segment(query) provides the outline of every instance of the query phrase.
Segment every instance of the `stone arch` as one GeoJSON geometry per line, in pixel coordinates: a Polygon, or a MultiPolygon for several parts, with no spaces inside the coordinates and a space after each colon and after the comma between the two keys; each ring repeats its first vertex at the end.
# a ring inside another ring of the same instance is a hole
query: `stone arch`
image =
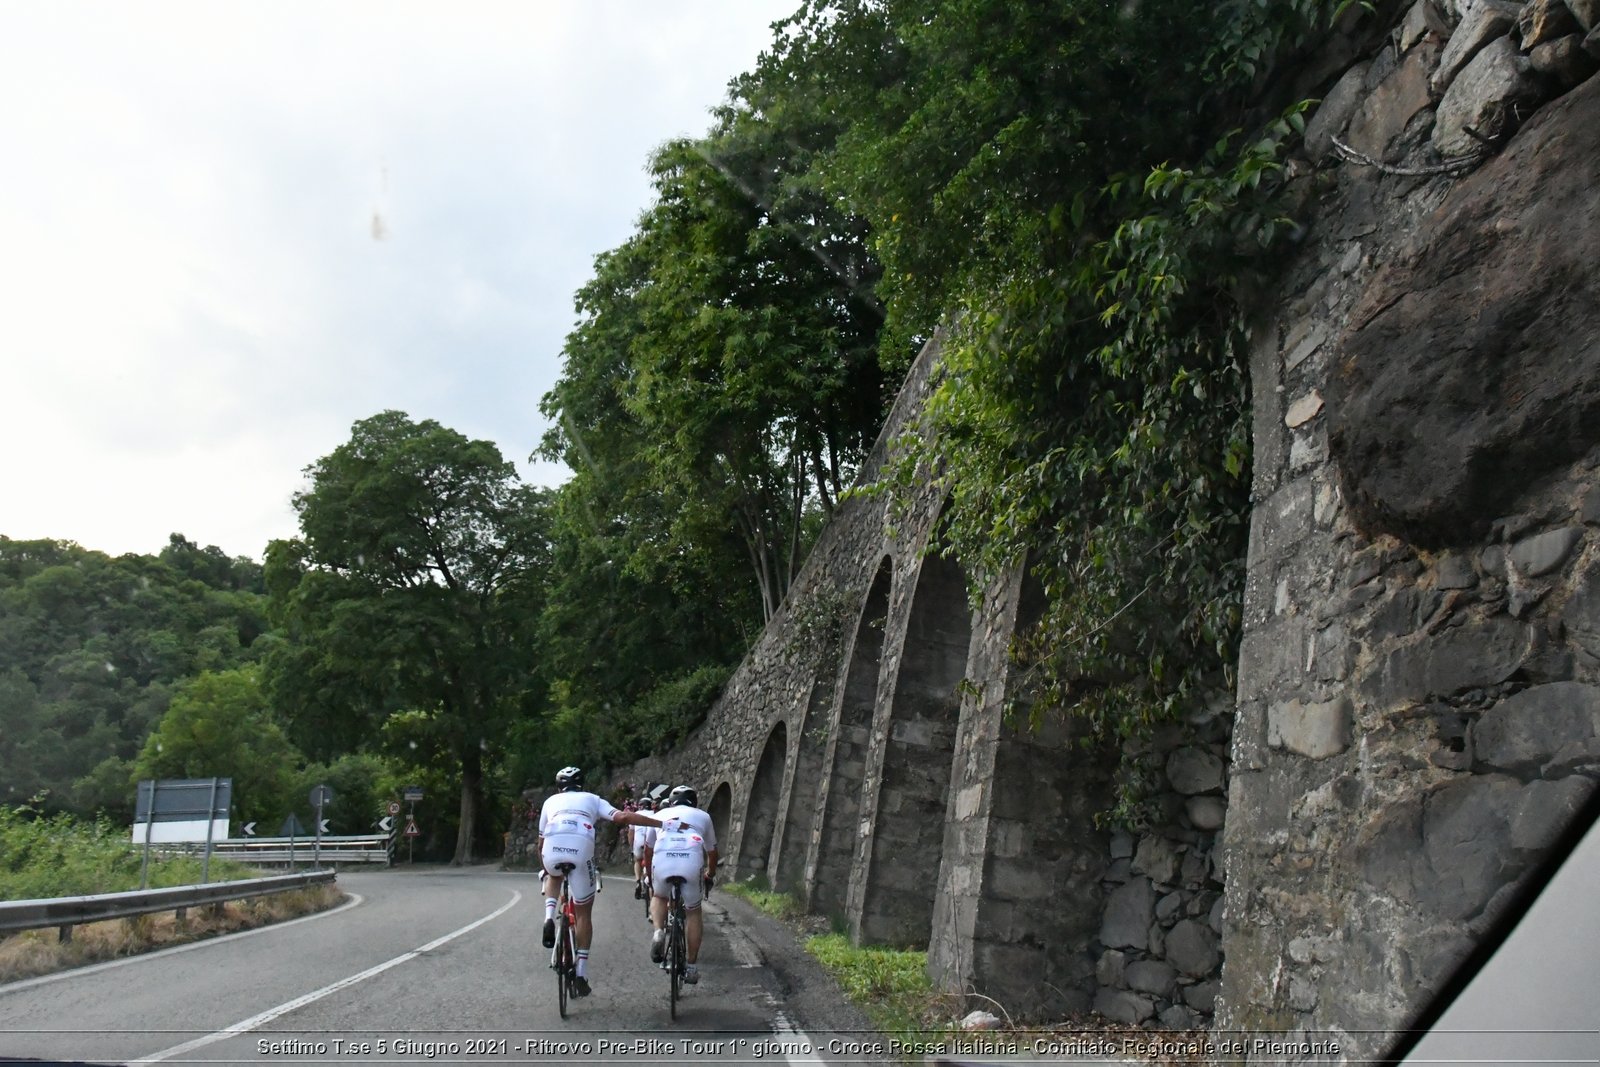
{"type": "MultiPolygon", "coordinates": [[[[1117,761],[1116,747],[1104,742],[1086,747],[1084,723],[1059,709],[1036,714],[1031,692],[1019,675],[1025,667],[1013,664],[1006,673],[1006,704],[1014,713],[997,724],[987,822],[987,848],[973,926],[972,979],[1027,1014],[1087,1012],[1092,1005],[1097,985],[1095,967],[1108,886],[1127,877],[1107,871],[1108,834],[1096,826],[1095,816],[1114,805],[1113,770],[1117,761]],[[1029,973],[1019,975],[1016,960],[1032,958],[1029,973]],[[1051,952],[1037,953],[1039,945],[1051,946],[1051,952]]],[[[1030,572],[1020,585],[1015,632],[1025,635],[1045,615],[1049,597],[1030,572]]]]}
{"type": "Polygon", "coordinates": [[[728,836],[731,831],[730,819],[731,813],[732,790],[728,782],[724,781],[716,787],[706,808],[712,820],[714,831],[716,835],[719,852],[725,852],[729,846],[728,836]]]}
{"type": "Polygon", "coordinates": [[[760,874],[765,878],[769,863],[771,846],[779,812],[779,805],[788,755],[787,725],[780,719],[771,730],[757,766],[746,807],[735,875],[743,880],[760,874]]]}
{"type": "Polygon", "coordinates": [[[861,807],[861,799],[893,574],[893,560],[885,554],[863,605],[851,646],[838,707],[830,777],[811,901],[815,910],[828,915],[841,915],[845,912],[861,807]]]}
{"type": "Polygon", "coordinates": [[[820,671],[814,681],[797,736],[793,740],[795,767],[790,794],[789,805],[774,878],[774,888],[781,892],[804,893],[805,865],[810,835],[815,823],[817,800],[822,794],[822,768],[826,752],[825,727],[834,692],[832,672],[820,671]]]}
{"type": "Polygon", "coordinates": [[[965,572],[955,559],[931,553],[922,559],[908,614],[887,726],[859,930],[859,941],[926,949],[930,938],[961,702],[973,632],[965,572]]]}

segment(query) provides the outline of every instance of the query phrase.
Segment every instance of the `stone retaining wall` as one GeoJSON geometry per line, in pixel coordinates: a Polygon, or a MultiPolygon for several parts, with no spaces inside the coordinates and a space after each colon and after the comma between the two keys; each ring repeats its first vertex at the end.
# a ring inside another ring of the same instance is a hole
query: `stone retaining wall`
{"type": "MultiPolygon", "coordinates": [[[[1350,1062],[1380,1052],[1464,958],[1600,776],[1600,449],[1600,283],[1600,89],[1593,4],[1480,0],[1474,5],[1414,5],[1378,54],[1351,65],[1308,128],[1309,149],[1327,169],[1300,179],[1318,200],[1310,240],[1264,309],[1254,353],[1255,504],[1227,821],[1220,1026],[1334,1035],[1350,1062]],[[1475,157],[1453,174],[1427,173],[1446,157],[1475,157]]],[[[1258,1054],[1251,1062],[1302,1062],[1258,1054]]]]}

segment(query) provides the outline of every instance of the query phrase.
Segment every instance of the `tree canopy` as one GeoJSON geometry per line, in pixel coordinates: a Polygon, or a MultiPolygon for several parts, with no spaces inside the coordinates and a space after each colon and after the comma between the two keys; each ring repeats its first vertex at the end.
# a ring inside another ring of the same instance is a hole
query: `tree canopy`
{"type": "Polygon", "coordinates": [[[19,802],[45,793],[44,808],[89,814],[100,808],[115,814],[132,814],[132,761],[166,709],[179,682],[202,671],[235,669],[259,658],[266,623],[259,566],[247,559],[230,559],[213,546],[202,549],[176,533],[159,557],[130,554],[114,558],[65,541],[20,541],[0,536],[0,724],[0,777],[7,796],[19,802]]]}
{"type": "Polygon", "coordinates": [[[311,487],[293,497],[303,536],[270,544],[265,572],[272,619],[283,637],[266,659],[270,693],[300,746],[317,758],[377,747],[388,720],[403,713],[413,716],[420,735],[459,772],[460,812],[455,860],[470,860],[487,770],[501,754],[507,722],[533,706],[539,678],[535,629],[540,612],[541,580],[548,554],[544,493],[522,484],[492,442],[473,441],[430,420],[418,422],[390,410],[354,424],[350,440],[306,469],[311,487]]]}

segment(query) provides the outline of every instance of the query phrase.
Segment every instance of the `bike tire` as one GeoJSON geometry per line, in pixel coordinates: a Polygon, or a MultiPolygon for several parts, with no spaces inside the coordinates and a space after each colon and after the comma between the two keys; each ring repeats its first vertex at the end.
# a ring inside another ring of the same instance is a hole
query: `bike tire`
{"type": "Polygon", "coordinates": [[[680,889],[674,884],[671,890],[666,928],[666,960],[669,977],[669,995],[670,1017],[675,1021],[678,1016],[678,1002],[681,990],[682,958],[681,924],[682,920],[680,889]]]}
{"type": "Polygon", "coordinates": [[[564,915],[557,921],[557,964],[555,969],[558,985],[558,1008],[560,1017],[564,1019],[568,1017],[568,1008],[570,975],[573,964],[569,931],[564,915]]]}

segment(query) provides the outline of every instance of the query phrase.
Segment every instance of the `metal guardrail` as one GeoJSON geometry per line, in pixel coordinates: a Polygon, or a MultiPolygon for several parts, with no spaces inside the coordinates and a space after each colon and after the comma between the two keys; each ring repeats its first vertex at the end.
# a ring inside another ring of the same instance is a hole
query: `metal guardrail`
{"type": "MultiPolygon", "coordinates": [[[[323,835],[319,848],[314,837],[232,838],[211,843],[212,854],[252,865],[266,866],[311,863],[314,856],[318,864],[378,863],[387,865],[391,863],[392,838],[386,834],[367,835],[323,835]]],[[[189,845],[178,850],[169,845],[161,847],[163,852],[181,851],[185,854],[196,854],[201,850],[199,845],[189,845]]]]}
{"type": "Polygon", "coordinates": [[[62,941],[69,940],[71,927],[79,924],[205,905],[333,883],[336,873],[330,869],[234,881],[93,895],[0,902],[0,932],[59,927],[62,941]]]}

